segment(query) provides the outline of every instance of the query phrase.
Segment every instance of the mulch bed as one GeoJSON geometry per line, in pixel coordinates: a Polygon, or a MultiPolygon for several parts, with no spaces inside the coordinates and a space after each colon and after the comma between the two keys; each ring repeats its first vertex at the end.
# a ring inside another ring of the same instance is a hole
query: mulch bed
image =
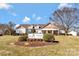
{"type": "Polygon", "coordinates": [[[27,42],[19,42],[19,41],[14,44],[27,47],[34,47],[43,46],[55,44],[60,43],[58,41],[54,42],[51,42],[39,41],[27,42]]]}

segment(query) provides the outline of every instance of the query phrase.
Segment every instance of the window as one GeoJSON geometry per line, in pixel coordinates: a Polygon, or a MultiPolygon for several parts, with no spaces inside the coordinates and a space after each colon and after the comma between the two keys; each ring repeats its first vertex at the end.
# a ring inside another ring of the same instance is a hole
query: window
{"type": "Polygon", "coordinates": [[[58,35],[58,30],[54,30],[53,33],[53,34],[58,35]]]}
{"type": "Polygon", "coordinates": [[[41,31],[45,34],[46,32],[46,30],[41,31]]]}
{"type": "Polygon", "coordinates": [[[28,33],[31,33],[31,29],[28,29],[28,33]]]}
{"type": "Polygon", "coordinates": [[[41,28],[40,26],[39,29],[41,28]]]}
{"type": "Polygon", "coordinates": [[[52,30],[48,30],[48,33],[52,33],[52,30]]]}

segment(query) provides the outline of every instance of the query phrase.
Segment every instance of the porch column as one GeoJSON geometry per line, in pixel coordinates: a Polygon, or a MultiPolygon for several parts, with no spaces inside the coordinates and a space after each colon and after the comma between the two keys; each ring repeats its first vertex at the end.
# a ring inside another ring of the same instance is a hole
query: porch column
{"type": "Polygon", "coordinates": [[[46,35],[48,32],[48,30],[46,30],[46,35]]]}
{"type": "Polygon", "coordinates": [[[60,33],[59,32],[59,28],[58,31],[58,36],[60,33]]]}
{"type": "Polygon", "coordinates": [[[52,33],[53,35],[53,31],[52,29],[52,33]]]}

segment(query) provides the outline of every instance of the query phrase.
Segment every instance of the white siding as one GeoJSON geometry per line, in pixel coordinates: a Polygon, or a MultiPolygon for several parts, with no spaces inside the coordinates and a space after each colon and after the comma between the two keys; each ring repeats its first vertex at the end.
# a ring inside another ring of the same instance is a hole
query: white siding
{"type": "Polygon", "coordinates": [[[36,32],[37,33],[42,33],[42,30],[41,29],[37,29],[36,32]]]}
{"type": "Polygon", "coordinates": [[[67,34],[70,34],[74,36],[77,36],[77,32],[73,31],[72,31],[67,34]]]}
{"type": "Polygon", "coordinates": [[[16,33],[21,34],[26,33],[26,29],[24,28],[18,28],[20,29],[16,29],[16,33]]]}

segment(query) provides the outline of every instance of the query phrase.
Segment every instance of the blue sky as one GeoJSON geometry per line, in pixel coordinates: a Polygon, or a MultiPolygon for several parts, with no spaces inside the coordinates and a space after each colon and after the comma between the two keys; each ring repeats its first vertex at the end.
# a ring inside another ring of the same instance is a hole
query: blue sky
{"type": "Polygon", "coordinates": [[[59,4],[55,3],[57,4],[53,3],[15,3],[7,4],[3,3],[5,4],[0,4],[0,23],[9,23],[7,22],[11,21],[17,24],[44,24],[49,22],[49,18],[53,12],[57,9],[62,6],[70,6],[70,7],[73,5],[65,4],[59,4]]]}

